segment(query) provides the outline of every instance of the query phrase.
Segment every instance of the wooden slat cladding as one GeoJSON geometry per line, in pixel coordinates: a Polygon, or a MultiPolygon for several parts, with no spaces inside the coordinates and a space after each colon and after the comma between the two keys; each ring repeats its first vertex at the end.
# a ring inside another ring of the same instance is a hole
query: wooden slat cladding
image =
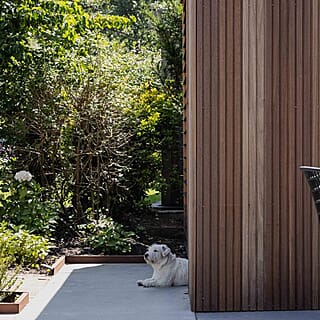
{"type": "Polygon", "coordinates": [[[185,0],[186,16],[186,71],[185,127],[186,183],[190,269],[190,291],[192,310],[199,311],[272,310],[318,309],[320,305],[320,288],[319,225],[309,190],[299,169],[300,165],[320,165],[320,114],[319,110],[320,72],[320,4],[318,0],[185,0]]]}
{"type": "Polygon", "coordinates": [[[187,88],[188,96],[187,139],[188,149],[187,203],[189,219],[189,239],[194,239],[189,242],[190,266],[190,283],[193,309],[212,310],[213,306],[218,310],[241,309],[241,191],[241,146],[242,142],[241,125],[242,120],[241,87],[241,1],[216,1],[204,0],[194,2],[187,1],[187,32],[187,88]],[[235,19],[227,19],[230,15],[235,19]]]}
{"type": "MultiPolygon", "coordinates": [[[[258,309],[319,309],[319,225],[310,200],[310,193],[299,171],[299,165],[307,163],[319,165],[319,153],[320,137],[317,128],[320,119],[315,114],[319,108],[318,98],[319,94],[319,42],[319,4],[311,0],[283,1],[265,1],[265,31],[264,35],[265,51],[265,71],[263,76],[265,101],[263,110],[265,119],[263,127],[264,135],[263,147],[264,151],[264,175],[262,182],[264,186],[263,233],[264,249],[263,267],[265,271],[263,305],[258,305],[258,309]]],[[[258,84],[263,80],[258,79],[258,84]]]]}

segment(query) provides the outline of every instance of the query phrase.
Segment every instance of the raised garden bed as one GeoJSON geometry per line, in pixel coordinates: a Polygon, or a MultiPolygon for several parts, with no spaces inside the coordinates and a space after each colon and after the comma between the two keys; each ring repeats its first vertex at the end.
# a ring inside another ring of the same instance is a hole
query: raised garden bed
{"type": "Polygon", "coordinates": [[[29,293],[27,292],[11,292],[4,300],[0,301],[0,314],[13,314],[21,312],[22,309],[26,306],[29,301],[29,293]]]}
{"type": "Polygon", "coordinates": [[[57,274],[57,273],[65,264],[65,256],[61,256],[51,265],[46,264],[42,264],[41,267],[48,270],[48,275],[53,275],[57,274]]]}
{"type": "Polygon", "coordinates": [[[139,255],[67,255],[65,258],[65,262],[66,264],[87,263],[143,263],[145,262],[143,258],[143,256],[139,255]]]}

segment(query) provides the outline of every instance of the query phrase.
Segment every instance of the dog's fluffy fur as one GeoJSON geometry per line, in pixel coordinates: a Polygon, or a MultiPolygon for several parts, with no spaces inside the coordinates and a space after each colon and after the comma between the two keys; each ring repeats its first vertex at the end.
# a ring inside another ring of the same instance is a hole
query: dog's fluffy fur
{"type": "Polygon", "coordinates": [[[160,287],[177,286],[188,285],[188,260],[183,258],[176,258],[176,255],[172,253],[170,249],[167,245],[159,244],[154,244],[150,246],[144,256],[145,261],[152,266],[153,270],[153,277],[143,280],[138,280],[137,283],[138,285],[146,287],[160,287]]]}

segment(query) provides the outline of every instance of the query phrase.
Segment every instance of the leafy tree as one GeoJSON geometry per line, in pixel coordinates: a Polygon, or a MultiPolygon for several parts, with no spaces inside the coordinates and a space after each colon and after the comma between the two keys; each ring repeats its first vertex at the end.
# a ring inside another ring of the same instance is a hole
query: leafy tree
{"type": "Polygon", "coordinates": [[[182,174],[182,92],[182,6],[179,0],[166,0],[153,3],[146,12],[148,19],[150,25],[154,31],[155,35],[151,40],[153,46],[161,52],[161,58],[158,70],[158,74],[161,84],[161,90],[164,95],[163,104],[158,129],[161,134],[162,176],[164,183],[162,187],[162,204],[167,205],[175,205],[182,206],[182,189],[183,187],[182,174]]]}
{"type": "MultiPolygon", "coordinates": [[[[158,52],[162,56],[158,64],[154,64],[154,69],[156,76],[153,83],[148,84],[141,96],[142,100],[149,96],[148,102],[137,100],[138,104],[134,107],[137,120],[145,124],[145,130],[139,131],[135,140],[141,144],[139,163],[145,163],[144,170],[149,172],[149,176],[153,176],[158,188],[162,190],[162,199],[165,204],[174,205],[182,205],[182,31],[182,6],[180,0],[162,0],[158,1],[146,0],[128,1],[110,0],[104,9],[113,14],[135,18],[132,27],[134,34],[127,34],[129,43],[139,49],[144,48],[158,52]],[[153,94],[154,90],[162,94],[162,102],[151,100],[159,96],[153,94]]],[[[137,176],[146,177],[140,172],[136,171],[137,176]]]]}
{"type": "Polygon", "coordinates": [[[51,193],[60,205],[60,221],[72,226],[87,222],[89,212],[94,212],[94,219],[99,219],[100,213],[104,215],[121,214],[126,211],[140,210],[140,202],[149,186],[173,185],[176,180],[176,189],[181,190],[181,174],[178,159],[170,172],[171,180],[164,181],[161,176],[161,169],[166,152],[176,150],[181,132],[181,32],[179,19],[181,12],[178,0],[154,1],[99,1],[26,0],[14,1],[0,1],[0,93],[2,98],[0,102],[0,137],[15,147],[17,159],[14,165],[16,170],[29,169],[35,177],[35,183],[51,193]]]}
{"type": "Polygon", "coordinates": [[[67,50],[76,49],[81,35],[87,33],[89,22],[89,16],[85,14],[77,1],[46,1],[42,0],[36,1],[20,0],[22,1],[0,1],[0,65],[1,69],[0,88],[0,93],[3,98],[0,105],[1,109],[10,113],[24,111],[24,104],[28,97],[29,82],[33,81],[36,74],[36,69],[29,66],[42,63],[45,61],[53,61],[57,57],[62,57],[67,50]]]}

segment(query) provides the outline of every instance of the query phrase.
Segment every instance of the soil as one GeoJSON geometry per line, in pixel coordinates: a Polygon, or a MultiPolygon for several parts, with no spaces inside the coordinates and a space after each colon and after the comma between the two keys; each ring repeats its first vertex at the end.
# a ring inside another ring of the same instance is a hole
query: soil
{"type": "MultiPolygon", "coordinates": [[[[1,303],[12,303],[14,302],[20,297],[21,293],[15,292],[13,293],[7,294],[6,292],[5,296],[0,300],[1,303]]],[[[1,290],[0,292],[0,296],[2,294],[1,290]]]]}

